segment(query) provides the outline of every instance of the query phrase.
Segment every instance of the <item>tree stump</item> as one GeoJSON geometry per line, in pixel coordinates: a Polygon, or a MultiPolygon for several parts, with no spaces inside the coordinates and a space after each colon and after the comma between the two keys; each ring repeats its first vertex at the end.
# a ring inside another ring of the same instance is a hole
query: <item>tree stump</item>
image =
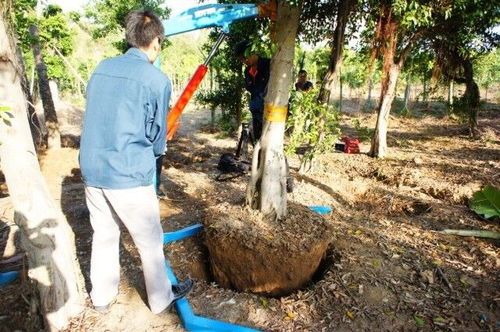
{"type": "Polygon", "coordinates": [[[210,256],[210,265],[214,278],[222,287],[272,296],[282,296],[302,287],[309,282],[318,268],[332,239],[332,233],[328,221],[322,216],[301,205],[290,203],[288,209],[288,217],[283,220],[274,220],[266,217],[256,210],[228,203],[225,203],[209,208],[205,220],[205,237],[210,256]]]}

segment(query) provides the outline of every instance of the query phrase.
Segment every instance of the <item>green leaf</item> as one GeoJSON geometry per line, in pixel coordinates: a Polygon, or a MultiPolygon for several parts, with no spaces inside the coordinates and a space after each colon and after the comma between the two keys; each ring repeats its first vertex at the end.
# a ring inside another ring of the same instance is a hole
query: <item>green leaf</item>
{"type": "Polygon", "coordinates": [[[469,205],[472,210],[478,214],[482,215],[486,218],[490,218],[496,216],[500,216],[500,191],[498,188],[488,185],[482,190],[475,193],[470,201],[469,205]]]}
{"type": "Polygon", "coordinates": [[[416,316],[414,316],[414,320],[415,324],[419,327],[423,327],[425,322],[424,322],[423,318],[416,316]]]}

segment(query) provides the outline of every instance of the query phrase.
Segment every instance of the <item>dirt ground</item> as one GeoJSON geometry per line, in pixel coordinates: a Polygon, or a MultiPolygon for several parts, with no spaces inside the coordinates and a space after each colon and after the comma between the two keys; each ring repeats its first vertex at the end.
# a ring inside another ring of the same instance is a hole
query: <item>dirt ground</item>
{"type": "MultiPolygon", "coordinates": [[[[440,230],[447,228],[500,230],[499,220],[484,220],[469,210],[467,203],[472,194],[487,184],[500,185],[500,108],[489,105],[480,115],[481,140],[469,140],[465,127],[436,112],[417,111],[411,118],[391,116],[389,135],[390,156],[382,160],[375,160],[364,154],[369,148],[369,142],[363,142],[360,154],[329,153],[320,157],[315,171],[303,175],[297,174],[298,158],[289,159],[296,186],[288,198],[290,202],[305,205],[327,205],[334,210],[326,217],[334,230],[327,254],[312,282],[302,289],[281,298],[271,298],[224,289],[213,282],[208,267],[208,255],[203,235],[167,245],[164,250],[179,280],[189,276],[197,280],[195,287],[188,297],[194,311],[199,315],[270,331],[407,331],[428,330],[451,331],[500,331],[500,241],[439,234],[440,230]]],[[[248,176],[244,176],[225,182],[216,182],[218,159],[222,153],[235,151],[236,138],[225,138],[199,129],[207,121],[205,112],[192,108],[183,117],[183,125],[179,137],[170,144],[161,181],[169,198],[160,202],[162,222],[165,231],[172,231],[203,221],[208,208],[229,201],[243,201],[248,176]]],[[[82,316],[72,322],[71,331],[183,331],[176,313],[159,316],[152,315],[147,308],[139,256],[128,233],[123,230],[121,250],[122,278],[118,300],[106,316],[92,310],[90,300],[82,316]]],[[[77,161],[78,149],[63,149],[42,156],[42,168],[53,193],[75,233],[78,256],[88,291],[91,232],[77,161]]],[[[41,326],[33,322],[29,304],[31,294],[25,278],[21,278],[0,290],[0,331],[35,330],[41,326]]],[[[343,133],[355,137],[351,119],[358,118],[367,128],[373,128],[375,114],[357,113],[342,116],[343,133]]],[[[13,225],[4,185],[0,201],[0,218],[6,225],[13,225]]]]}

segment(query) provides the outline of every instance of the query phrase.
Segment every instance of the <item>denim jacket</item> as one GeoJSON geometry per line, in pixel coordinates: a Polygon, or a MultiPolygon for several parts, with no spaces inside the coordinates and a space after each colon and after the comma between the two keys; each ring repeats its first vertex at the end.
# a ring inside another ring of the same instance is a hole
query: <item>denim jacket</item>
{"type": "Polygon", "coordinates": [[[79,161],[85,185],[94,187],[110,189],[123,189],[151,185],[155,168],[155,159],[165,152],[166,121],[171,90],[171,83],[169,78],[149,62],[146,54],[137,48],[131,48],[125,54],[102,61],[92,75],[87,87],[87,100],[81,139],[79,161]]]}

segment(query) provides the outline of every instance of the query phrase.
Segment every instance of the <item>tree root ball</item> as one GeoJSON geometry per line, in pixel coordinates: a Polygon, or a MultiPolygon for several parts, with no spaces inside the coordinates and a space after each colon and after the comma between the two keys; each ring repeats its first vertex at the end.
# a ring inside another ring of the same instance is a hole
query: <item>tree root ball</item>
{"type": "Polygon", "coordinates": [[[322,216],[310,210],[304,206],[292,203],[288,203],[288,216],[283,220],[274,220],[266,217],[256,210],[228,203],[223,203],[208,209],[205,220],[205,237],[210,256],[210,265],[214,278],[222,287],[272,296],[282,296],[302,287],[311,280],[325,254],[327,248],[332,239],[332,229],[328,221],[322,216]]]}

